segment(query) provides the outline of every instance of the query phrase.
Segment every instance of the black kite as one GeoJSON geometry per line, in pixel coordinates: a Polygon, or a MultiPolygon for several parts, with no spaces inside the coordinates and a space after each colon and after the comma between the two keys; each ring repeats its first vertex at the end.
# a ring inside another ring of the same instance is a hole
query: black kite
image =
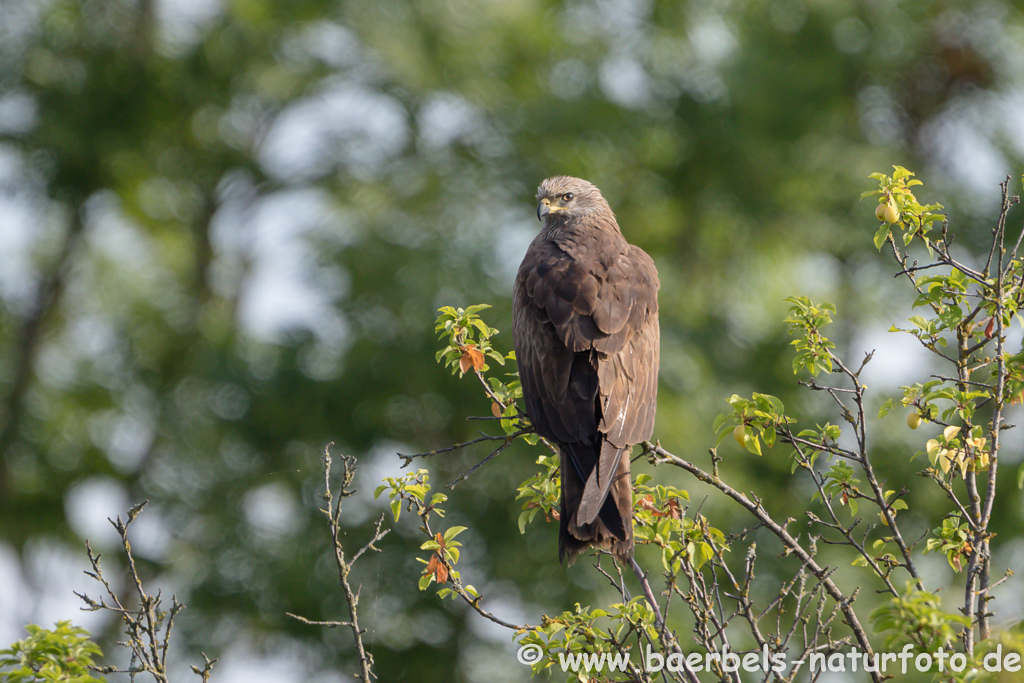
{"type": "Polygon", "coordinates": [[[559,556],[571,564],[577,555],[592,546],[611,550],[620,560],[629,563],[633,547],[630,454],[632,445],[651,438],[655,418],[660,341],[657,294],[660,284],[653,260],[641,249],[627,243],[606,200],[591,182],[561,175],[543,181],[538,190],[538,216],[545,224],[527,251],[514,283],[512,330],[526,410],[538,434],[560,446],[562,487],[559,556]]]}

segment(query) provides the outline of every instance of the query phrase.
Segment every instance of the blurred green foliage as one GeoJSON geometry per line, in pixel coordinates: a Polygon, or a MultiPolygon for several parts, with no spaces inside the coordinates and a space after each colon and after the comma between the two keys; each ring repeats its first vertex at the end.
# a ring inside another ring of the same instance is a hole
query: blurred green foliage
{"type": "MultiPolygon", "coordinates": [[[[178,633],[188,649],[221,653],[240,643],[278,653],[292,641],[313,649],[305,679],[349,661],[351,647],[340,632],[316,630],[285,618],[284,611],[330,620],[342,609],[316,510],[319,454],[327,440],[363,460],[363,475],[399,476],[396,450],[425,451],[476,435],[464,416],[489,412],[474,382],[456,379],[433,362],[437,347],[431,323],[439,306],[491,302],[486,323],[506,330],[512,275],[534,230],[532,191],[545,175],[577,174],[601,186],[629,239],[655,256],[661,276],[662,363],[657,438],[695,457],[713,444],[712,421],[729,395],[768,391],[788,407],[827,419],[826,407],[795,393],[783,298],[799,294],[836,302],[845,320],[830,337],[842,352],[886,308],[890,291],[872,265],[873,206],[855,201],[871,171],[899,162],[930,179],[970,249],[996,208],[969,191],[998,195],[990,174],[1022,170],[1005,104],[1020,87],[1021,15],[1013,2],[786,0],[733,3],[608,0],[231,1],[202,3],[55,0],[50,3],[0,2],[0,198],[7,215],[0,238],[0,537],[19,554],[43,538],[80,548],[68,496],[90,481],[116,482],[131,502],[150,498],[167,540],[151,547],[143,569],[173,585],[187,605],[178,633]]],[[[421,569],[402,534],[392,534],[359,579],[380,680],[518,680],[523,672],[507,668],[507,638],[469,627],[467,611],[416,589],[421,569]]],[[[533,459],[514,447],[451,492],[446,510],[452,525],[473,521],[460,567],[482,591],[529,615],[570,607],[592,591],[607,590],[584,562],[567,572],[556,564],[555,524],[534,523],[519,536],[514,488],[536,471],[533,459]]],[[[738,490],[755,484],[779,492],[764,502],[780,519],[803,508],[810,492],[792,487],[788,463],[733,450],[720,464],[738,490]]],[[[898,437],[877,444],[893,479],[908,479],[916,469],[898,437]]],[[[483,456],[474,452],[435,458],[438,481],[449,481],[483,456]]],[[[375,504],[368,495],[350,505],[353,538],[368,536],[375,504]]],[[[738,511],[709,502],[701,513],[725,530],[738,511]]],[[[1003,530],[1020,528],[1022,505],[997,519],[1003,530]]],[[[498,356],[512,349],[509,336],[491,338],[498,356]]],[[[702,488],[674,479],[695,497],[702,488]]]]}
{"type": "Polygon", "coordinates": [[[69,621],[59,621],[52,630],[33,625],[26,626],[29,636],[0,651],[0,681],[7,683],[34,683],[46,681],[56,681],[70,683],[100,683],[100,679],[91,675],[90,668],[95,663],[94,658],[102,654],[100,648],[90,640],[88,632],[81,628],[73,627],[69,621]]]}

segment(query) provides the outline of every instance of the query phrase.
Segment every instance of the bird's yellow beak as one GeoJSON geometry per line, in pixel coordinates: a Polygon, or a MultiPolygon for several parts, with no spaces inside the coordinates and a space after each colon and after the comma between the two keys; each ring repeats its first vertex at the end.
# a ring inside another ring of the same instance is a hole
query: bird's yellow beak
{"type": "Polygon", "coordinates": [[[541,199],[538,205],[537,212],[538,220],[543,221],[548,214],[564,210],[564,207],[556,205],[552,205],[551,200],[546,197],[541,199]]]}

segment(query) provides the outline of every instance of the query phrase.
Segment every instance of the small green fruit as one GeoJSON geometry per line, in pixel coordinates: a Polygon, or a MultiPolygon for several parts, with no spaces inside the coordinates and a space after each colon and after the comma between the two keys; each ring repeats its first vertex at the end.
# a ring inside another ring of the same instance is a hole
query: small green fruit
{"type": "Polygon", "coordinates": [[[922,421],[920,414],[915,411],[909,414],[906,421],[909,427],[914,430],[918,429],[922,421]]]}
{"type": "Polygon", "coordinates": [[[733,432],[733,435],[735,439],[740,446],[745,448],[746,441],[747,437],[746,435],[745,426],[741,424],[736,427],[733,432]]]}
{"type": "Polygon", "coordinates": [[[886,205],[881,203],[876,206],[875,213],[876,219],[880,221],[884,220],[884,216],[886,205]]]}

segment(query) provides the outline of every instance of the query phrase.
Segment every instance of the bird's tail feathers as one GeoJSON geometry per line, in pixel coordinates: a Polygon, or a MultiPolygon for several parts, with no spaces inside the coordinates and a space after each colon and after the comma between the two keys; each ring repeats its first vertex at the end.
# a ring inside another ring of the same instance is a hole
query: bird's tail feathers
{"type": "Polygon", "coordinates": [[[616,447],[607,441],[602,440],[600,447],[600,452],[596,465],[591,470],[585,484],[578,509],[576,513],[575,523],[580,526],[592,523],[602,510],[608,496],[609,491],[617,476],[621,476],[619,472],[619,463],[626,449],[616,447]]]}
{"type": "Polygon", "coordinates": [[[570,565],[580,553],[591,547],[608,549],[621,560],[626,561],[632,556],[633,542],[632,517],[632,490],[630,472],[630,460],[624,449],[617,449],[601,439],[597,444],[587,443],[562,444],[562,493],[559,544],[560,561],[567,559],[570,565]]]}

